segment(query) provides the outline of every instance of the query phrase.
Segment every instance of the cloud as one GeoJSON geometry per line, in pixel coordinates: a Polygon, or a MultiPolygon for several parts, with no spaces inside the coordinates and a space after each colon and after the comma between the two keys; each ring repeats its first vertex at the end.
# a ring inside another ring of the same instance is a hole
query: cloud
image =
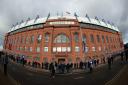
{"type": "MultiPolygon", "coordinates": [[[[124,42],[128,42],[128,33],[127,35],[128,29],[127,31],[128,23],[128,11],[127,7],[128,1],[126,0],[37,0],[39,1],[35,0],[1,0],[0,7],[0,32],[1,34],[5,34],[9,29],[12,25],[12,24],[16,24],[16,23],[21,21],[22,20],[26,20],[29,16],[30,18],[34,18],[37,16],[35,15],[40,15],[41,17],[45,17],[50,11],[51,15],[51,16],[56,15],[57,11],[60,15],[63,11],[64,12],[68,11],[71,12],[73,16],[74,11],[75,13],[76,11],[79,16],[85,16],[86,13],[88,13],[90,17],[98,16],[101,20],[103,18],[108,21],[108,20],[115,23],[119,28],[119,29],[122,33],[124,42]]],[[[0,42],[1,44],[1,39],[0,42]]]]}

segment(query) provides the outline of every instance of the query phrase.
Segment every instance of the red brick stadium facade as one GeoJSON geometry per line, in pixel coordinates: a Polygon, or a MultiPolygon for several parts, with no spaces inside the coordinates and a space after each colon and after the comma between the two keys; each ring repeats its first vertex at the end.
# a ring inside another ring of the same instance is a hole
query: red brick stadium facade
{"type": "Polygon", "coordinates": [[[117,27],[109,24],[102,21],[99,21],[95,19],[91,19],[84,17],[85,18],[80,17],[68,16],[55,16],[57,17],[38,18],[31,20],[27,20],[26,22],[22,22],[22,23],[11,28],[11,30],[6,34],[4,44],[4,50],[12,54],[17,55],[24,55],[27,60],[31,62],[34,61],[41,63],[44,62],[50,62],[54,61],[58,62],[60,61],[71,62],[75,63],[76,62],[85,61],[91,59],[99,59],[101,63],[103,58],[104,57],[109,54],[113,53],[118,52],[123,49],[122,42],[121,34],[117,27]]]}

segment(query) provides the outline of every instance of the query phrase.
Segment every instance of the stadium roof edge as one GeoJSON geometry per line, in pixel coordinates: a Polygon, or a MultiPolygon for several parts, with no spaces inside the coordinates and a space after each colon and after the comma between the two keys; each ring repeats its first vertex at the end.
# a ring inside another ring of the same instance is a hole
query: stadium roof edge
{"type": "MultiPolygon", "coordinates": [[[[110,24],[103,22],[103,21],[90,18],[84,17],[77,17],[78,21],[79,22],[91,24],[98,25],[104,27],[106,27],[119,32],[119,30],[117,26],[114,26],[110,24]]],[[[45,17],[43,18],[34,19],[27,21],[26,21],[11,28],[8,32],[10,32],[21,28],[29,26],[38,24],[45,23],[47,20],[47,17],[45,17]]],[[[52,16],[48,18],[49,19],[58,19],[62,18],[71,19],[76,19],[76,17],[74,16],[52,16]]]]}

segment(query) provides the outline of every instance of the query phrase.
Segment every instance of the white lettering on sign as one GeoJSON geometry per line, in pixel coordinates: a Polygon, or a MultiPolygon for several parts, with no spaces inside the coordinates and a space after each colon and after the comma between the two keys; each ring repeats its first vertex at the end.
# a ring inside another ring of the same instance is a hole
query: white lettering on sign
{"type": "Polygon", "coordinates": [[[75,22],[71,21],[56,21],[54,22],[49,22],[50,25],[63,24],[61,25],[66,24],[75,24],[75,22]]]}

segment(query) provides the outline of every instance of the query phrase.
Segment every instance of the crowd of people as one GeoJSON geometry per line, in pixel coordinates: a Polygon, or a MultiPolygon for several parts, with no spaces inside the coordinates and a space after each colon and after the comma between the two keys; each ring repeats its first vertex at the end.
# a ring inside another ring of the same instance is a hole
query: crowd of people
{"type": "MultiPolygon", "coordinates": [[[[94,59],[96,58],[90,59],[87,61],[83,61],[85,62],[81,61],[76,63],[69,62],[71,63],[60,62],[56,63],[58,62],[50,62],[52,63],[44,62],[40,63],[36,61],[30,62],[29,60],[28,63],[24,55],[20,56],[17,55],[17,56],[5,53],[1,52],[0,53],[0,63],[1,61],[4,66],[4,72],[6,76],[7,72],[8,57],[11,61],[22,64],[23,66],[26,65],[32,66],[34,68],[40,68],[48,70],[50,70],[52,78],[53,76],[54,78],[55,73],[60,73],[64,74],[65,73],[69,73],[76,69],[87,70],[89,70],[89,72],[93,72],[93,69],[99,65],[100,61],[99,59],[94,59]]],[[[112,54],[114,55],[108,55],[105,59],[105,57],[102,58],[102,62],[105,63],[106,63],[107,60],[108,65],[108,69],[111,69],[111,65],[112,65],[116,56],[121,56],[121,61],[125,60],[124,59],[125,56],[126,58],[126,62],[127,60],[127,59],[126,55],[124,51],[121,51],[123,52],[112,54]]]]}

